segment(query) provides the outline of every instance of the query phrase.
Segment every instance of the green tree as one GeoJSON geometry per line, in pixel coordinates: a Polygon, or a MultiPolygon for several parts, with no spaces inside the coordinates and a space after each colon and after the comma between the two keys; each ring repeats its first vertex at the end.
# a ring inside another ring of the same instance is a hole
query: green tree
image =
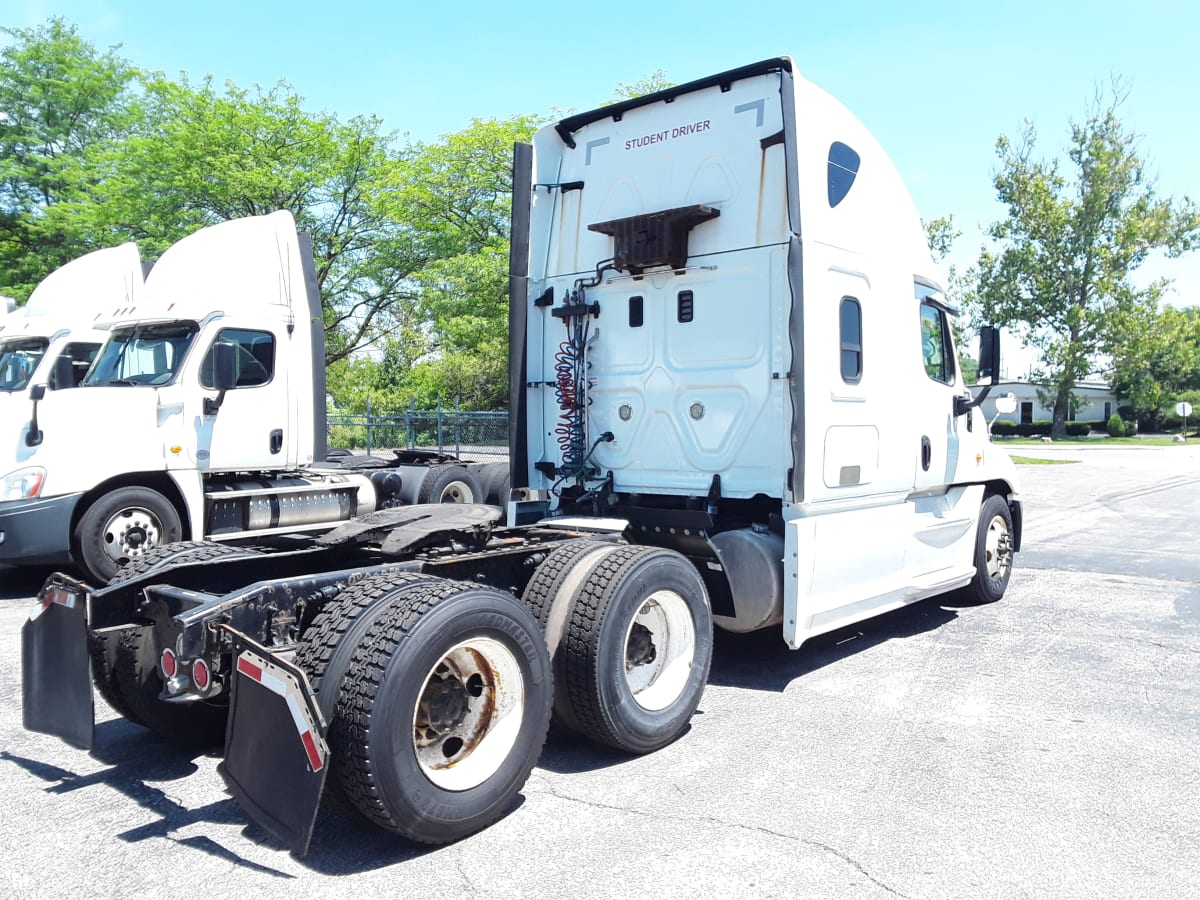
{"type": "Polygon", "coordinates": [[[996,143],[1001,166],[994,180],[999,200],[1007,207],[1007,216],[988,230],[998,247],[982,251],[979,264],[981,313],[1013,331],[1041,352],[1046,397],[1053,410],[1052,434],[1063,435],[1074,384],[1094,369],[1101,354],[1112,343],[1116,326],[1140,320],[1138,310],[1156,309],[1164,287],[1161,281],[1139,290],[1129,277],[1155,249],[1175,256],[1194,247],[1200,228],[1200,217],[1191,201],[1160,198],[1138,152],[1138,136],[1125,128],[1116,113],[1125,93],[1116,83],[1107,102],[1099,92],[1084,121],[1071,125],[1067,157],[1073,177],[1068,179],[1057,159],[1034,160],[1035,131],[1028,122],[1018,144],[1003,136],[996,143]]]}
{"type": "Polygon", "coordinates": [[[288,208],[312,240],[325,317],[327,361],[334,362],[409,324],[406,304],[415,298],[411,278],[434,254],[423,234],[409,222],[387,193],[392,170],[403,162],[392,135],[382,132],[379,119],[359,116],[344,123],[329,113],[312,114],[303,109],[303,99],[286,81],[266,89],[245,90],[229,82],[218,91],[208,78],[198,85],[157,77],[147,84],[146,113],[137,127],[122,139],[92,148],[76,164],[88,186],[53,211],[61,226],[111,243],[134,238],[146,255],[155,255],[192,230],[224,220],[288,208]]]}
{"type": "Polygon", "coordinates": [[[101,246],[77,230],[65,230],[48,212],[57,204],[72,197],[78,192],[80,173],[75,164],[94,147],[125,134],[138,112],[136,88],[139,72],[112,48],[102,53],[78,34],[76,27],[58,16],[34,28],[0,28],[6,42],[0,53],[0,287],[23,299],[47,273],[80,254],[101,246]]]}
{"type": "Polygon", "coordinates": [[[614,97],[610,104],[639,97],[675,86],[676,83],[668,79],[664,70],[660,68],[631,83],[618,82],[614,92],[614,97]]]}
{"type": "Polygon", "coordinates": [[[507,314],[509,237],[512,188],[512,147],[516,141],[528,141],[542,120],[532,116],[517,116],[503,120],[475,120],[464,130],[445,136],[437,142],[411,145],[402,164],[393,169],[385,191],[397,210],[422,237],[431,252],[426,264],[412,274],[413,305],[423,329],[424,345],[398,388],[409,391],[420,403],[434,404],[440,394],[447,402],[458,396],[464,406],[487,409],[501,408],[507,400],[507,314]]]}
{"type": "Polygon", "coordinates": [[[1139,309],[1122,318],[1111,345],[1112,363],[1112,386],[1117,395],[1128,400],[1140,421],[1151,427],[1158,428],[1163,418],[1173,413],[1174,404],[1186,393],[1200,389],[1200,308],[1194,306],[1181,309],[1167,306],[1160,310],[1139,309]]]}

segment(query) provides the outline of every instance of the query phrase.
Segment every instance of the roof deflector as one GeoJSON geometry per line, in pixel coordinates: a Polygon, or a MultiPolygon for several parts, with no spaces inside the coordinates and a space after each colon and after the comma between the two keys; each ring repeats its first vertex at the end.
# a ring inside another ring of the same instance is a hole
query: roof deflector
{"type": "Polygon", "coordinates": [[[778,71],[791,71],[791,59],[780,57],[766,60],[663,90],[564,118],[554,125],[560,137],[568,147],[575,148],[574,133],[588,124],[607,118],[619,121],[627,111],[661,101],[670,101],[679,96],[711,86],[719,86],[726,91],[734,81],[778,71]]]}

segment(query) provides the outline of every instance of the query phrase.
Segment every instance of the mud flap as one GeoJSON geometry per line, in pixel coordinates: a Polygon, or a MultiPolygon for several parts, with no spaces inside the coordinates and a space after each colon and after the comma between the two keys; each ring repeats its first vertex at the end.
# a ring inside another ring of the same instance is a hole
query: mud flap
{"type": "Polygon", "coordinates": [[[328,749],[323,737],[325,726],[308,683],[302,671],[235,631],[235,664],[224,758],[217,769],[237,802],[259,823],[299,855],[307,853],[327,772],[328,749]]]}
{"type": "Polygon", "coordinates": [[[23,724],[26,729],[53,735],[80,749],[89,750],[93,747],[94,715],[91,674],[87,635],[86,592],[64,577],[54,576],[42,589],[22,630],[22,684],[23,724]]]}

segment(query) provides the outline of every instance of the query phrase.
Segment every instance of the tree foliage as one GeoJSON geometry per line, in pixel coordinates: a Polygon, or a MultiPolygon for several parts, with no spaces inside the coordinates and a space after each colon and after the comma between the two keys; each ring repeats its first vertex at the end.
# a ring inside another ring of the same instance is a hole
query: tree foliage
{"type": "Polygon", "coordinates": [[[1189,199],[1160,198],[1138,150],[1138,137],[1124,126],[1117,113],[1124,94],[1118,83],[1107,100],[1099,92],[1084,121],[1071,124],[1066,167],[1056,159],[1034,159],[1035,131],[1028,122],[1018,143],[1002,136],[996,143],[1000,166],[994,180],[998,198],[1007,208],[1007,216],[988,230],[998,247],[982,252],[979,263],[980,303],[983,314],[1014,331],[1042,354],[1042,380],[1053,409],[1053,434],[1063,434],[1075,382],[1094,371],[1104,350],[1114,343],[1117,327],[1141,321],[1158,305],[1164,285],[1161,281],[1139,289],[1130,277],[1153,250],[1177,255],[1193,248],[1200,230],[1200,217],[1189,199]]]}
{"type": "Polygon", "coordinates": [[[100,246],[88,235],[65,229],[47,213],[76,190],[79,175],[76,163],[97,145],[124,133],[136,113],[137,70],[112,48],[102,52],[79,35],[75,26],[56,16],[35,28],[0,28],[7,41],[0,53],[0,287],[23,300],[46,274],[71,259],[100,246]]]}
{"type": "Polygon", "coordinates": [[[1128,400],[1140,421],[1151,427],[1159,427],[1164,419],[1172,415],[1175,403],[1200,389],[1200,308],[1194,306],[1181,309],[1168,306],[1160,310],[1138,309],[1120,320],[1110,347],[1113,361],[1112,386],[1117,395],[1128,400]]]}
{"type": "Polygon", "coordinates": [[[192,230],[224,220],[288,209],[311,238],[325,311],[327,360],[333,362],[372,342],[378,335],[395,329],[413,295],[408,279],[433,255],[422,236],[398,216],[384,189],[400,157],[376,118],[357,117],[343,124],[335,115],[306,113],[302,98],[284,81],[268,89],[245,90],[229,83],[220,91],[207,79],[198,85],[158,78],[148,82],[143,115],[138,125],[120,139],[92,150],[78,164],[101,178],[56,210],[64,225],[110,240],[135,239],[145,255],[155,255],[192,230]]]}
{"type": "Polygon", "coordinates": [[[630,83],[618,82],[611,103],[614,103],[643,96],[675,86],[677,84],[667,78],[665,70],[659,68],[645,76],[630,83]]]}

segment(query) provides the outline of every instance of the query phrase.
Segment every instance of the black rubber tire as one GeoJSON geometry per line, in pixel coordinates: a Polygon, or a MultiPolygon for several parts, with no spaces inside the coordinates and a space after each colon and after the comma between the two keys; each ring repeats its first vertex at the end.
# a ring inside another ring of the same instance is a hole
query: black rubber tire
{"type": "Polygon", "coordinates": [[[330,775],[337,777],[343,794],[370,822],[421,843],[440,844],[457,840],[490,825],[510,808],[540,754],[549,724],[553,685],[548,655],[534,619],[517,600],[496,589],[437,579],[405,586],[376,620],[358,645],[343,684],[328,737],[335,762],[330,775]],[[419,700],[434,666],[452,649],[465,640],[493,639],[513,656],[524,690],[523,714],[513,744],[494,772],[474,786],[449,791],[431,780],[419,764],[413,729],[419,700]]]}
{"type": "MultiPolygon", "coordinates": [[[[150,626],[130,626],[124,629],[89,633],[89,648],[92,659],[93,682],[104,700],[123,717],[174,742],[190,746],[214,746],[223,740],[228,708],[225,704],[200,701],[183,704],[168,704],[158,699],[162,684],[150,626]]],[[[110,582],[116,584],[139,577],[170,563],[184,560],[195,562],[218,558],[238,558],[258,554],[257,550],[194,540],[155,547],[121,567],[110,582]]]]}
{"type": "Polygon", "coordinates": [[[123,565],[110,580],[108,584],[117,584],[134,579],[170,563],[186,561],[197,562],[219,558],[229,558],[259,555],[260,551],[252,547],[241,547],[209,541],[179,541],[174,543],[154,547],[123,565]]]}
{"type": "Polygon", "coordinates": [[[431,467],[423,478],[417,493],[417,503],[482,503],[484,495],[483,489],[476,475],[459,464],[442,464],[431,467]]]}
{"type": "Polygon", "coordinates": [[[122,631],[118,630],[100,632],[88,632],[88,646],[91,663],[92,681],[97,691],[103,699],[118,715],[140,725],[144,725],[125,701],[123,695],[117,686],[116,675],[117,658],[120,651],[122,631]]]}
{"type": "Polygon", "coordinates": [[[552,662],[556,688],[553,710],[553,722],[575,731],[583,731],[576,718],[565,689],[567,657],[563,639],[569,623],[573,604],[584,579],[600,560],[624,544],[586,539],[568,541],[554,550],[539,564],[522,595],[522,601],[534,616],[545,637],[552,662]]]}
{"type": "Polygon", "coordinates": [[[571,606],[569,624],[564,639],[564,682],[558,687],[571,706],[575,728],[594,740],[629,753],[645,754],[671,743],[684,732],[699,703],[708,678],[713,646],[711,609],[704,583],[693,565],[683,556],[668,549],[640,546],[621,546],[602,558],[586,576],[571,606]],[[642,604],[656,591],[669,591],[680,597],[692,621],[694,644],[689,669],[676,697],[660,709],[646,709],[638,702],[626,679],[626,637],[642,604]]]}
{"type": "Polygon", "coordinates": [[[97,499],[83,513],[74,529],[72,552],[73,562],[88,582],[97,585],[107,584],[122,566],[157,546],[176,542],[182,537],[182,527],[178,512],[168,499],[158,492],[148,488],[125,487],[115,489],[97,499]],[[105,551],[105,545],[116,543],[116,535],[107,527],[114,518],[134,510],[143,510],[155,527],[149,532],[137,528],[138,538],[141,542],[137,550],[125,553],[115,560],[105,551]]]}
{"type": "MultiPolygon", "coordinates": [[[[623,546],[617,543],[582,538],[564,543],[548,554],[535,570],[522,595],[522,601],[535,617],[541,629],[545,632],[555,601],[563,591],[563,586],[581,560],[601,550],[623,546]]],[[[567,601],[573,598],[566,596],[567,601]]]]}
{"type": "Polygon", "coordinates": [[[509,480],[509,464],[500,462],[486,463],[476,474],[482,486],[484,498],[482,502],[492,505],[505,506],[508,500],[508,491],[505,486],[509,480]]]}
{"type": "Polygon", "coordinates": [[[332,721],[343,679],[355,652],[367,630],[398,594],[414,583],[434,579],[430,574],[401,572],[375,575],[349,585],[324,606],[301,636],[296,649],[295,662],[305,673],[326,723],[332,721]]]}
{"type": "Polygon", "coordinates": [[[1003,597],[1012,573],[1012,547],[1013,525],[1011,510],[1003,497],[993,494],[986,497],[981,508],[974,553],[975,574],[968,586],[963,589],[964,598],[970,602],[980,604],[996,602],[1003,597]],[[994,526],[1002,529],[999,552],[1008,556],[1000,578],[993,578],[987,569],[990,563],[987,545],[988,531],[994,526]]]}

